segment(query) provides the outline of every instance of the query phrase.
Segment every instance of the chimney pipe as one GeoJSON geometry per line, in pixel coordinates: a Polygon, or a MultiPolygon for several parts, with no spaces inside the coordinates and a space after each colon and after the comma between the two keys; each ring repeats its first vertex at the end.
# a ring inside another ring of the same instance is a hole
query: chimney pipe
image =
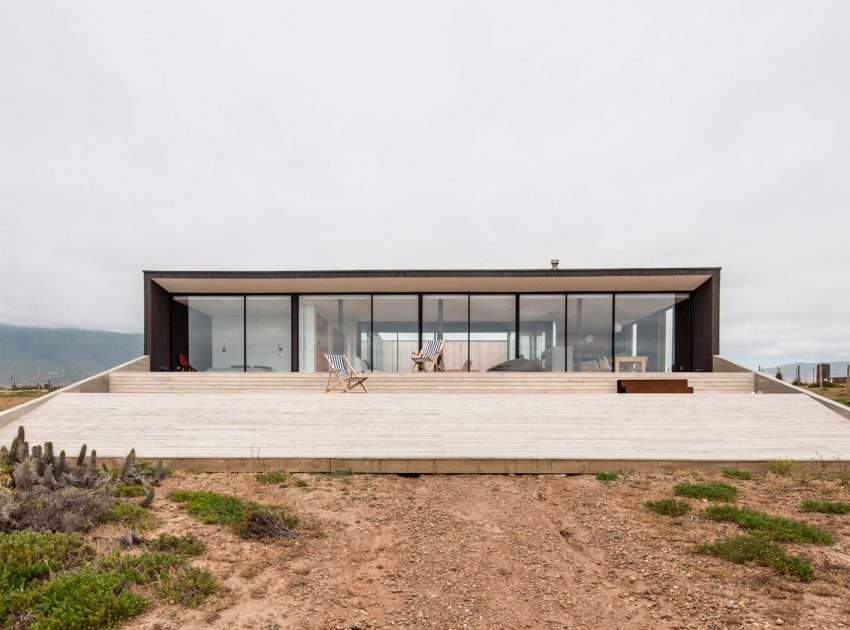
{"type": "Polygon", "coordinates": [[[551,265],[551,269],[554,270],[558,270],[559,268],[559,259],[555,258],[554,258],[550,260],[551,265]]]}

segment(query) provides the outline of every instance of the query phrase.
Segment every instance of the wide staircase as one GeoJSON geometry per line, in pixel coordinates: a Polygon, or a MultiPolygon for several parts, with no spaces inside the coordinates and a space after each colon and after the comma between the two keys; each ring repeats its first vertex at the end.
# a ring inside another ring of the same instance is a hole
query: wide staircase
{"type": "MultiPolygon", "coordinates": [[[[486,394],[501,393],[524,394],[616,394],[618,379],[669,379],[672,375],[661,373],[523,373],[454,372],[450,373],[371,373],[366,383],[371,393],[439,393],[486,394]]],[[[327,373],[203,372],[198,373],[164,372],[116,372],[109,375],[109,393],[141,393],[266,392],[309,392],[324,393],[327,373]]],[[[675,373],[676,378],[686,379],[696,394],[720,394],[753,393],[754,379],[752,373],[675,373]]]]}

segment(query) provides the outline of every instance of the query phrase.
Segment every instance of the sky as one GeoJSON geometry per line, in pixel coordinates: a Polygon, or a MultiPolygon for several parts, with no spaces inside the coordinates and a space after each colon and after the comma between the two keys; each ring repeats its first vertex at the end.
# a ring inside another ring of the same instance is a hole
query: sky
{"type": "Polygon", "coordinates": [[[142,331],[142,270],[194,269],[545,268],[554,256],[564,268],[721,266],[721,354],[754,365],[850,358],[850,2],[814,0],[583,2],[182,2],[2,2],[0,7],[0,323],[142,331]]]}

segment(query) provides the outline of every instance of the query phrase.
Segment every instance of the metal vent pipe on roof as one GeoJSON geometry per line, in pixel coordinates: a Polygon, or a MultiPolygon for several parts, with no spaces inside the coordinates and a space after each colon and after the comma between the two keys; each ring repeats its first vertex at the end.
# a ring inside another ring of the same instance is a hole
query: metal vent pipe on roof
{"type": "Polygon", "coordinates": [[[559,268],[559,259],[555,258],[554,258],[550,260],[551,265],[551,269],[554,270],[558,270],[559,268]]]}

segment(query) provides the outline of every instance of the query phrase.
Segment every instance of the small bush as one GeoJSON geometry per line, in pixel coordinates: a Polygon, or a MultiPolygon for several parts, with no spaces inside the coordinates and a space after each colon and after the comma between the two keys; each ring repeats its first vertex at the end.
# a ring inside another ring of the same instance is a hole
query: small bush
{"type": "Polygon", "coordinates": [[[272,471],[268,472],[262,472],[255,475],[257,481],[264,484],[285,483],[291,479],[292,475],[288,472],[276,471],[272,471]]]}
{"type": "Polygon", "coordinates": [[[158,590],[161,597],[187,607],[195,607],[199,605],[210,595],[218,591],[219,586],[214,576],[207,570],[192,566],[184,566],[175,571],[167,581],[163,582],[158,590]]]}
{"type": "Polygon", "coordinates": [[[752,480],[752,472],[735,468],[725,468],[721,471],[724,477],[742,480],[752,480]]]}
{"type": "Polygon", "coordinates": [[[93,629],[111,627],[144,611],[149,601],[144,597],[123,587],[123,578],[114,572],[99,573],[87,571],[60,574],[29,592],[23,591],[10,598],[12,607],[8,612],[10,618],[31,619],[33,624],[26,626],[31,630],[93,629]]]}
{"type": "Polygon", "coordinates": [[[264,506],[252,501],[247,501],[238,497],[211,492],[180,490],[174,490],[168,496],[191,514],[199,517],[204,523],[228,525],[244,537],[264,538],[282,535],[283,527],[288,531],[297,525],[299,519],[280,506],[264,506]],[[260,534],[263,528],[259,523],[270,524],[272,520],[276,523],[265,536],[260,534]],[[276,515],[271,518],[269,514],[276,515]]]}
{"type": "Polygon", "coordinates": [[[104,494],[95,491],[72,488],[49,491],[39,488],[29,491],[21,491],[0,495],[0,531],[10,531],[30,529],[37,531],[61,531],[66,532],[85,531],[102,521],[114,501],[104,494]]]}
{"type": "Polygon", "coordinates": [[[709,544],[698,545],[696,549],[697,553],[713,555],[740,564],[748,562],[753,562],[759,565],[773,568],[777,573],[794,575],[804,582],[812,581],[814,574],[810,561],[797,556],[790,556],[778,545],[760,536],[740,536],[725,539],[709,544]]]}
{"type": "Polygon", "coordinates": [[[675,496],[683,496],[696,499],[705,499],[711,501],[723,501],[725,502],[734,501],[737,496],[737,488],[726,484],[716,482],[704,484],[693,484],[689,482],[683,482],[675,486],[673,490],[675,496]]]}
{"type": "Polygon", "coordinates": [[[115,504],[109,512],[104,517],[104,522],[115,523],[119,523],[138,530],[143,531],[154,529],[159,525],[159,521],[152,511],[135,504],[126,502],[121,502],[115,504]]]}
{"type": "Polygon", "coordinates": [[[50,533],[52,532],[39,533],[27,530],[0,536],[0,592],[7,590],[17,590],[27,587],[33,582],[61,570],[73,567],[94,556],[94,552],[77,534],[50,533]]]}
{"type": "Polygon", "coordinates": [[[804,500],[802,504],[801,511],[806,512],[815,512],[829,514],[846,514],[850,513],[850,505],[842,502],[808,500],[804,500]]]}
{"type": "Polygon", "coordinates": [[[767,463],[768,472],[781,476],[788,476],[791,474],[794,464],[794,462],[790,460],[773,460],[767,463]]]}
{"type": "Polygon", "coordinates": [[[612,472],[600,472],[596,474],[595,478],[600,481],[613,481],[617,479],[618,475],[612,472]]]}
{"type": "Polygon", "coordinates": [[[206,545],[193,534],[191,532],[181,536],[176,536],[163,534],[150,542],[149,549],[156,551],[171,552],[188,556],[194,556],[199,555],[206,550],[206,545]]]}
{"type": "Polygon", "coordinates": [[[712,520],[722,522],[733,522],[753,533],[772,540],[796,543],[812,543],[820,545],[832,545],[835,541],[832,534],[803,521],[799,521],[755,510],[726,505],[708,507],[701,513],[706,517],[712,520]]]}
{"type": "Polygon", "coordinates": [[[115,497],[126,498],[144,496],[147,492],[144,486],[136,484],[120,484],[115,487],[113,493],[115,497]]]}
{"type": "Polygon", "coordinates": [[[295,477],[297,478],[294,478],[293,485],[296,487],[304,487],[308,486],[308,482],[304,479],[299,477],[295,477]]]}
{"type": "Polygon", "coordinates": [[[655,501],[648,501],[644,503],[645,507],[658,514],[674,517],[682,516],[690,511],[690,505],[686,502],[667,498],[655,501]]]}

